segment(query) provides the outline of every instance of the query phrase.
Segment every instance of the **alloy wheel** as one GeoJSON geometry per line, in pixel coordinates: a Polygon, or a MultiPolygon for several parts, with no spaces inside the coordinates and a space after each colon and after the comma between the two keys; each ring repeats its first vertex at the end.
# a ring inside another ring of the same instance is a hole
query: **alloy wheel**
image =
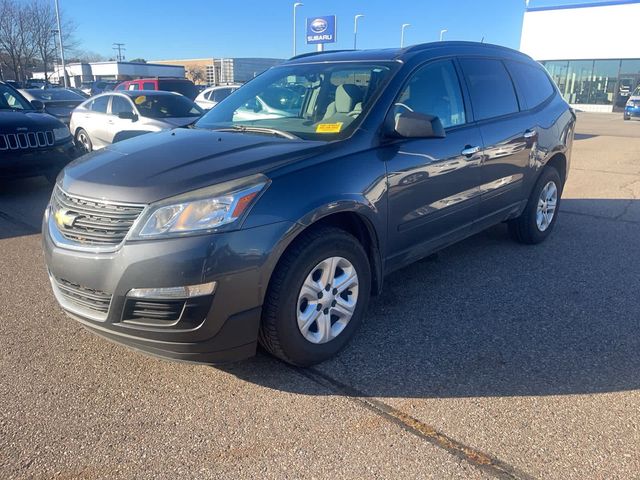
{"type": "Polygon", "coordinates": [[[297,304],[297,321],[299,330],[306,340],[315,344],[322,344],[331,341],[343,332],[354,314],[358,298],[358,276],[353,264],[343,257],[330,257],[317,264],[307,276],[299,292],[297,304]]]}
{"type": "Polygon", "coordinates": [[[558,190],[555,182],[549,181],[542,190],[539,198],[536,213],[536,222],[538,229],[542,232],[546,231],[549,227],[554,217],[557,206],[558,194],[558,190]]]}

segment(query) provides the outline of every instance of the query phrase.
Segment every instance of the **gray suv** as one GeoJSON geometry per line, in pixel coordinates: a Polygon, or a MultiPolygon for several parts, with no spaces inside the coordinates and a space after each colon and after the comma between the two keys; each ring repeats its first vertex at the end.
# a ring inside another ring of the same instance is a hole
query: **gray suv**
{"type": "Polygon", "coordinates": [[[528,245],[543,241],[554,228],[571,155],[575,116],[543,68],[529,57],[504,47],[464,42],[442,42],[399,49],[325,52],[298,56],[262,74],[230,95],[191,127],[150,134],[105,147],[70,164],[60,176],[44,218],[44,250],[54,295],[66,313],[97,334],[149,353],[173,359],[211,363],[239,360],[253,355],[259,343],[272,354],[295,365],[308,366],[330,358],[348,343],[365,317],[370,296],[382,291],[384,275],[497,223],[507,222],[513,238],[528,245]],[[268,97],[278,114],[248,119],[243,110],[268,97]]]}

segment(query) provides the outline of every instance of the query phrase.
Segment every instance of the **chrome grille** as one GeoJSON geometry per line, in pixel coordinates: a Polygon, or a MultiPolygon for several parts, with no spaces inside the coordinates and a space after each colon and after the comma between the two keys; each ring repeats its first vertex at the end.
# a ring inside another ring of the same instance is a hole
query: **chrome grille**
{"type": "Polygon", "coordinates": [[[25,132],[5,134],[0,134],[0,150],[15,150],[39,148],[44,148],[54,146],[54,136],[53,131],[25,132]]]}
{"type": "Polygon", "coordinates": [[[69,195],[57,186],[53,194],[51,204],[51,213],[56,219],[56,214],[60,213],[74,220],[63,226],[56,222],[57,229],[66,239],[80,244],[102,246],[117,245],[122,242],[144,208],[144,205],[137,205],[108,202],[69,195]]]}
{"type": "Polygon", "coordinates": [[[54,278],[55,283],[58,291],[63,300],[72,306],[76,307],[81,310],[87,310],[105,315],[108,313],[112,296],[111,294],[98,290],[87,288],[60,278],[54,278]]]}

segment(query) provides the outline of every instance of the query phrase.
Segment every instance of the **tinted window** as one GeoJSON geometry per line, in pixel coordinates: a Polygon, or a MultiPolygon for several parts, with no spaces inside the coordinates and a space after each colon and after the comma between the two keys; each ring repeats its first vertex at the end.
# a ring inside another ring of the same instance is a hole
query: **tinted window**
{"type": "Polygon", "coordinates": [[[518,87],[519,94],[524,97],[527,108],[533,108],[539,105],[549,98],[553,92],[553,88],[547,76],[542,68],[520,62],[508,61],[506,65],[514,81],[518,87]]]}
{"type": "Polygon", "coordinates": [[[142,90],[156,90],[154,82],[145,82],[144,81],[142,90]]]}
{"type": "Polygon", "coordinates": [[[112,114],[116,115],[122,112],[133,112],[133,108],[129,101],[125,98],[118,96],[114,96],[112,99],[111,110],[112,114]]]}
{"type": "Polygon", "coordinates": [[[498,60],[482,59],[461,59],[461,63],[469,88],[475,119],[480,120],[518,112],[518,104],[513,85],[508,73],[502,62],[498,60]]]}
{"type": "Polygon", "coordinates": [[[90,109],[95,112],[106,113],[107,111],[107,107],[109,99],[109,96],[100,96],[102,97],[98,97],[91,102],[90,109]]]}
{"type": "MultiPolygon", "coordinates": [[[[179,93],[187,97],[188,98],[193,99],[198,95],[198,91],[194,84],[190,81],[172,80],[158,80],[158,90],[169,91],[179,93]]],[[[155,90],[155,86],[153,89],[155,90]]]]}
{"type": "Polygon", "coordinates": [[[136,96],[133,100],[141,116],[152,118],[189,117],[199,117],[204,112],[194,102],[180,95],[169,94],[153,95],[143,95],[136,96]]]}
{"type": "Polygon", "coordinates": [[[401,113],[404,108],[416,112],[439,117],[440,120],[445,128],[465,124],[465,111],[457,73],[451,61],[443,61],[429,64],[419,70],[414,74],[396,102],[396,112],[401,113]]]}
{"type": "Polygon", "coordinates": [[[234,89],[221,89],[213,91],[212,101],[213,100],[219,102],[221,101],[230,95],[233,90],[234,89]]]}

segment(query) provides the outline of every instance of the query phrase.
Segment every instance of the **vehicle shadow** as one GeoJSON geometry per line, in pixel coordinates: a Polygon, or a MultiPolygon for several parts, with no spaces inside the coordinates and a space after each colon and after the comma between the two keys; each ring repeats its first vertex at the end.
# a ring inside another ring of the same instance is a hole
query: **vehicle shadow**
{"type": "Polygon", "coordinates": [[[43,176],[30,178],[9,180],[0,180],[0,239],[4,239],[40,233],[42,218],[45,209],[51,195],[52,186],[43,176]]]}
{"type": "MultiPolygon", "coordinates": [[[[383,294],[372,300],[365,323],[351,343],[338,357],[315,367],[314,371],[357,389],[367,396],[386,397],[450,397],[560,395],[621,391],[640,388],[640,261],[640,218],[615,220],[619,212],[640,211],[640,202],[625,200],[568,200],[563,201],[563,213],[553,235],[543,245],[525,246],[510,241],[505,224],[497,226],[391,275],[386,279],[383,294]],[[595,204],[612,217],[591,216],[588,212],[595,204]]],[[[260,354],[252,360],[220,368],[247,381],[273,389],[311,395],[318,395],[318,385],[295,379],[298,373],[265,354],[260,354]]]]}

